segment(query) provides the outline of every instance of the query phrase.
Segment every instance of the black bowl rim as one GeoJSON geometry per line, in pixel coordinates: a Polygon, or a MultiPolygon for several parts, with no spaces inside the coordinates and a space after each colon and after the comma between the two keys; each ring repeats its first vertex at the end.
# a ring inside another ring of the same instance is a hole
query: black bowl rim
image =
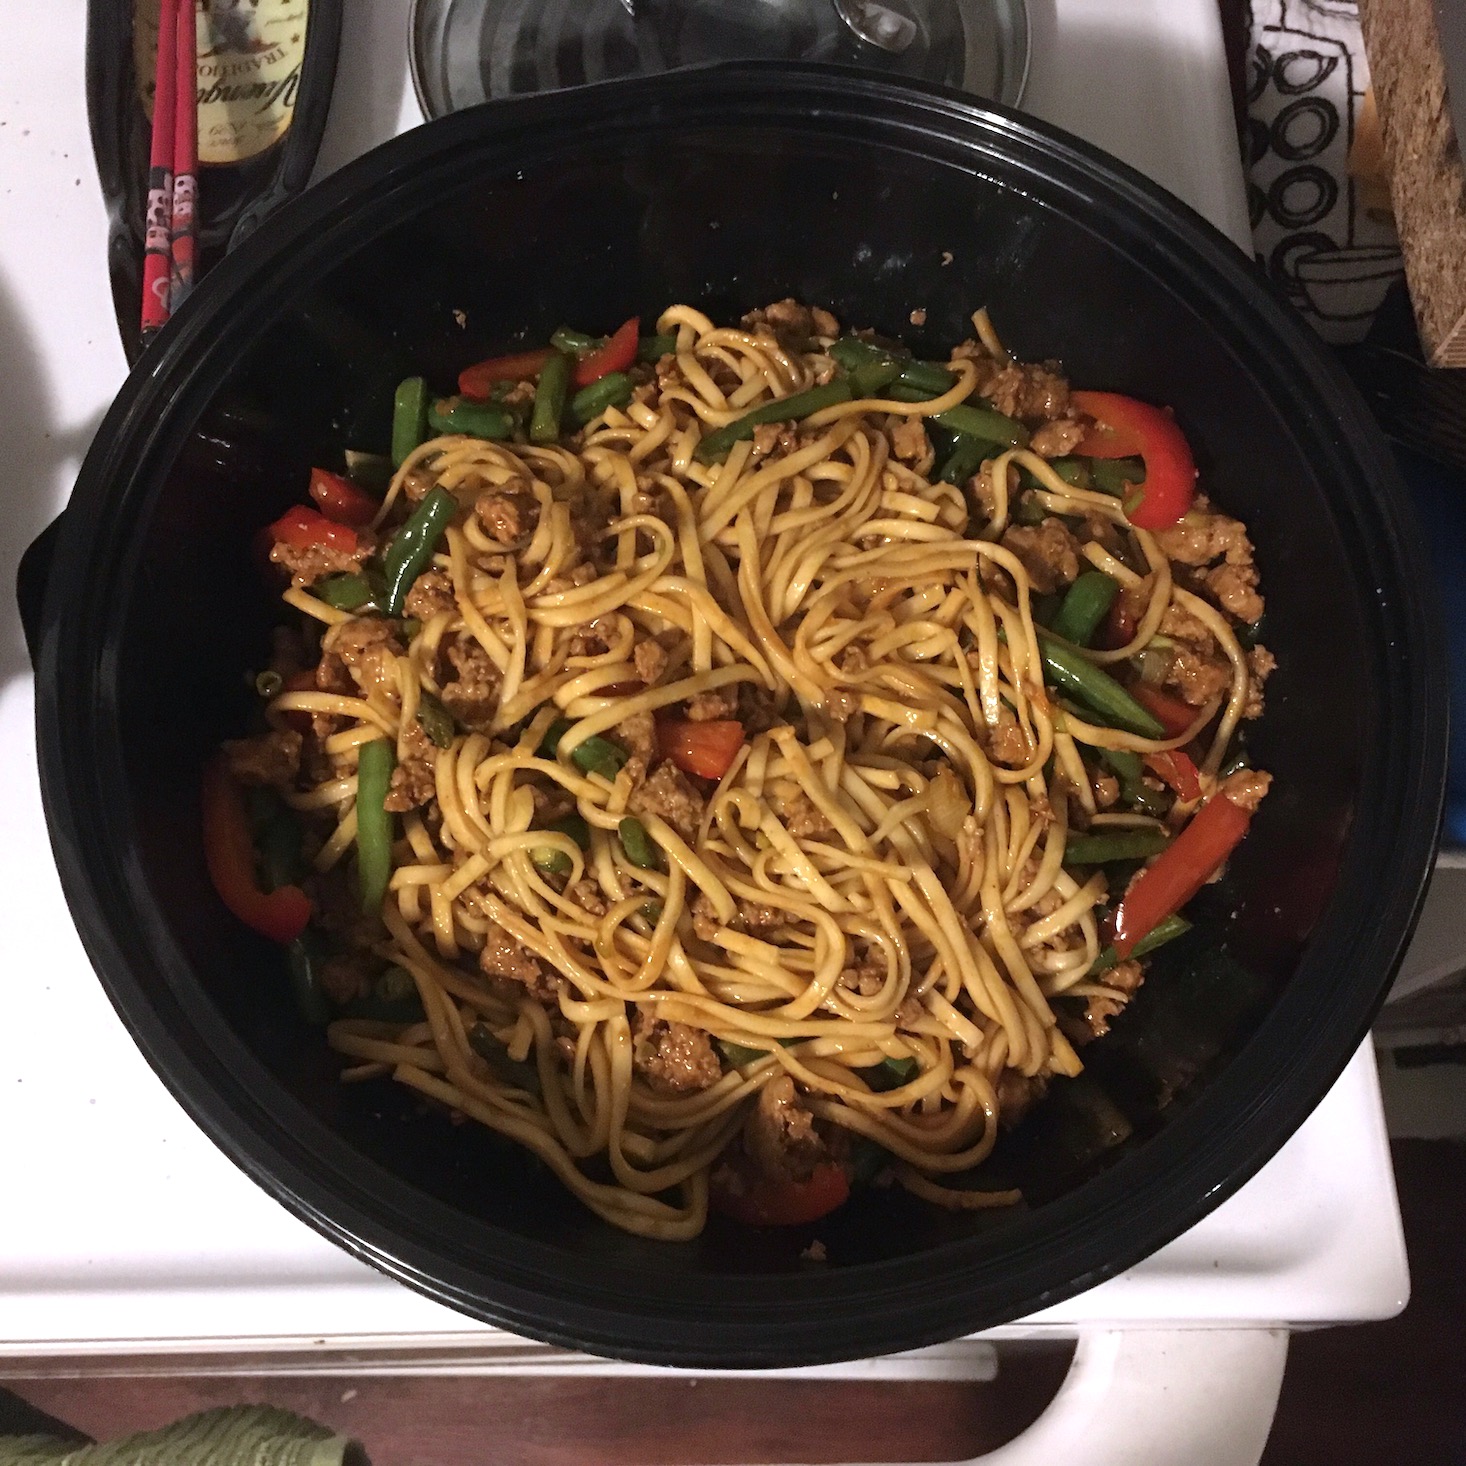
{"type": "Polygon", "coordinates": [[[124,384],[83,465],[59,541],[42,613],[37,664],[38,748],[45,808],[66,897],[103,986],[150,1063],[196,1123],[269,1194],[351,1253],[448,1306],[530,1337],[625,1358],[682,1366],[765,1367],[812,1363],[915,1347],[1030,1315],[1124,1270],[1183,1232],[1249,1179],[1316,1107],[1366,1033],[1414,927],[1435,848],[1444,791],[1447,674],[1431,577],[1402,486],[1368,411],[1332,360],[1223,235],[1143,176],[1059,130],[963,94],[823,66],[735,64],[493,103],[441,119],[380,146],[285,207],[206,279],[124,384]],[[679,1278],[672,1296],[638,1274],[618,1290],[572,1254],[483,1226],[469,1243],[467,1219],[417,1192],[346,1145],[282,1089],[186,981],[159,990],[168,962],[123,938],[145,897],[130,880],[124,830],[97,815],[122,769],[87,690],[106,618],[105,584],[128,583],[127,513],[176,453],[226,358],[271,318],[256,306],[262,280],[283,301],[348,222],[353,240],[372,239],[423,193],[427,159],[437,187],[488,143],[546,158],[588,128],[635,133],[717,114],[755,125],[877,132],[893,147],[943,138],[979,174],[989,148],[1029,165],[1081,204],[1121,208],[1169,249],[1188,289],[1199,290],[1277,383],[1306,382],[1314,420],[1307,425],[1338,480],[1364,556],[1358,574],[1378,589],[1373,608],[1380,693],[1365,776],[1374,775],[1348,843],[1331,908],[1296,973],[1257,1032],[1192,1105],[1123,1162],[1006,1229],[908,1259],[775,1277],[679,1278]],[[1317,1002],[1327,970],[1330,1002],[1317,1002]]]}

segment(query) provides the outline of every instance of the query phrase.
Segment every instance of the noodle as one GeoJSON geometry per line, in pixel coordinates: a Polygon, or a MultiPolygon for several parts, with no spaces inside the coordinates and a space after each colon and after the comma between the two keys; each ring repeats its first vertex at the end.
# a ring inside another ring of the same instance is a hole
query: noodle
{"type": "Polygon", "coordinates": [[[731,330],[676,305],[657,324],[677,345],[626,401],[559,445],[434,436],[404,458],[362,543],[392,531],[430,491],[451,493],[459,509],[414,583],[406,623],[337,607],[328,578],[362,569],[275,550],[295,576],[284,600],[317,628],[319,667],[268,699],[269,737],[306,753],[277,788],[311,830],[306,851],[318,913],[349,900],[376,751],[385,738],[394,766],[385,808],[402,816],[378,921],[332,917],[339,953],[322,967],[342,1015],[325,1030],[350,1082],[391,1078],[534,1151],[597,1216],[650,1238],[696,1237],[714,1196],[753,1185],[777,1143],[798,1187],[861,1147],[877,1146],[891,1176],[928,1202],[961,1209],[1013,1203],[1019,1195],[953,1182],[988,1157],[1005,1122],[1081,1062],[1075,1048],[1124,1006],[1142,976],[1137,962],[1103,962],[1114,877],[1065,863],[1075,838],[1163,840],[1221,786],[1240,721],[1260,711],[1260,664],[1208,587],[1210,570],[1130,525],[1120,499],[1060,476],[1054,453],[995,449],[966,485],[940,481],[930,419],[1025,377],[980,311],[975,342],[953,354],[949,388],[917,403],[869,393],[756,429],[704,461],[700,445],[751,410],[832,381],[832,322],[817,311],[799,341],[772,309],[731,330]],[[1117,638],[1075,654],[1116,675],[1186,672],[1183,730],[1141,735],[1044,682],[1051,605],[1045,535],[1081,570],[1107,575],[1120,596],[1117,638]],[[1123,794],[1115,772],[1196,744],[1198,792],[1173,803],[1155,778],[1123,794]],[[352,1018],[388,976],[400,986],[401,1018],[352,1018]]]}

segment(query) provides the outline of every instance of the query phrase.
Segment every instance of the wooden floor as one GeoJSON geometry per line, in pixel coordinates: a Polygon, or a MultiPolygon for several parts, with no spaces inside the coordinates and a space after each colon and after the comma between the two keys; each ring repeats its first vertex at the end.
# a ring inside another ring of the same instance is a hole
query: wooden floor
{"type": "MultiPolygon", "coordinates": [[[[1042,1411],[1063,1377],[1070,1351],[1049,1346],[1006,1358],[999,1382],[989,1385],[654,1379],[601,1381],[449,1378],[222,1378],[10,1379],[5,1383],[21,1399],[97,1439],[159,1426],[190,1412],[223,1403],[267,1402],[299,1411],[363,1442],[375,1466],[639,1466],[871,1461],[966,1461],[1014,1437],[1042,1411]]],[[[1458,1141],[1396,1141],[1395,1161],[1414,1281],[1413,1301],[1400,1320],[1298,1336],[1293,1341],[1278,1415],[1263,1466],[1459,1466],[1466,1457],[1466,1145],[1458,1141]]]]}

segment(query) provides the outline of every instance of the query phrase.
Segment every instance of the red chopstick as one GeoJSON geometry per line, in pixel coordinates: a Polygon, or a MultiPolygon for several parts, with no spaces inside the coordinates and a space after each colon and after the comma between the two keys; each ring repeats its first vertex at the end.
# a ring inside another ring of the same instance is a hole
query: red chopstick
{"type": "Polygon", "coordinates": [[[176,80],[177,10],[173,0],[167,0],[160,12],[150,155],[149,188],[145,220],[141,330],[145,340],[168,320],[170,308],[171,244],[176,80]]]}
{"type": "Polygon", "coordinates": [[[173,188],[171,234],[171,283],[170,312],[176,311],[192,287],[195,276],[196,246],[197,148],[196,0],[176,0],[176,110],[173,149],[173,188]]]}

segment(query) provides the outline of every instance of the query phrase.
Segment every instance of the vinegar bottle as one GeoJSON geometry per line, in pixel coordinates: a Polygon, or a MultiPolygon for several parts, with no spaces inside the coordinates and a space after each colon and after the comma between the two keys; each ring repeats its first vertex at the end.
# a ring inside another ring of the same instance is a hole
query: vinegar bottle
{"type": "MultiPolygon", "coordinates": [[[[202,275],[279,203],[306,187],[327,119],[341,31],[342,0],[197,0],[198,201],[198,275],[202,275]]],[[[145,211],[160,4],[171,0],[88,0],[87,99],[93,148],[109,215],[108,263],[116,315],[129,362],[141,351],[139,324],[145,211]]]]}

